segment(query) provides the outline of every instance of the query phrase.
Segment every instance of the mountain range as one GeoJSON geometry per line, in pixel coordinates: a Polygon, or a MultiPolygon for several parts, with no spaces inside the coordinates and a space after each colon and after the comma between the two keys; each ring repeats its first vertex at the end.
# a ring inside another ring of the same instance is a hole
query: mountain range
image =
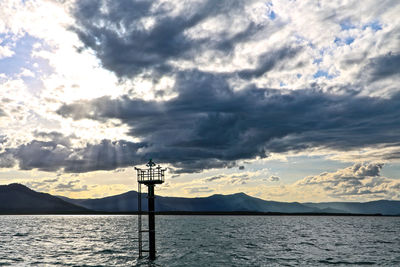
{"type": "MultiPolygon", "coordinates": [[[[222,195],[218,194],[207,197],[190,198],[157,196],[155,208],[157,212],[173,212],[177,213],[182,212],[232,212],[285,213],[294,214],[292,213],[341,214],[367,214],[400,215],[400,201],[386,200],[382,200],[367,202],[336,202],[314,203],[283,202],[269,201],[249,196],[243,193],[238,193],[229,195],[222,195]]],[[[134,191],[130,191],[122,194],[108,197],[92,199],[73,199],[60,196],[56,197],[49,194],[36,192],[21,184],[0,185],[0,213],[6,214],[33,213],[78,213],[111,212],[119,213],[130,212],[137,212],[138,193],[134,191]]],[[[142,194],[142,209],[147,210],[147,194],[142,194]]]]}
{"type": "Polygon", "coordinates": [[[89,211],[88,209],[65,201],[59,198],[46,193],[40,193],[30,189],[22,184],[15,184],[4,185],[0,185],[0,214],[27,214],[68,213],[84,213],[89,211]]]}

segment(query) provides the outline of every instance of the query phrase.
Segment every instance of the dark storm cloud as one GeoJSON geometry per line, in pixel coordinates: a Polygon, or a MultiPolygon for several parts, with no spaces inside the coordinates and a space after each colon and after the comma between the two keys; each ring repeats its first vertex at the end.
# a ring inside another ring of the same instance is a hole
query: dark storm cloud
{"type": "Polygon", "coordinates": [[[138,144],[126,141],[116,141],[104,140],[97,144],[86,144],[86,146],[81,148],[73,148],[65,146],[54,141],[42,141],[34,140],[30,142],[11,149],[6,149],[0,156],[0,161],[1,167],[6,167],[13,166],[17,159],[20,169],[25,170],[38,169],[44,171],[56,171],[62,169],[66,172],[71,172],[76,173],[93,171],[98,170],[113,170],[120,167],[126,167],[142,163],[147,159],[139,155],[138,150],[144,146],[144,144],[138,144]]]}
{"type": "Polygon", "coordinates": [[[71,137],[65,136],[62,133],[54,131],[50,132],[40,132],[36,131],[32,133],[35,138],[40,138],[49,139],[53,141],[53,142],[67,147],[70,146],[70,138],[75,136],[69,136],[71,137]]]}
{"type": "Polygon", "coordinates": [[[207,19],[222,14],[233,19],[235,11],[242,10],[249,1],[239,0],[209,1],[187,1],[178,3],[182,10],[180,14],[174,14],[177,8],[168,3],[158,3],[154,1],[131,1],[81,0],[76,3],[73,13],[77,24],[73,29],[78,35],[85,47],[93,50],[101,61],[104,67],[114,72],[120,77],[131,77],[147,70],[153,71],[153,73],[164,73],[172,70],[168,60],[189,59],[205,50],[212,49],[228,53],[233,49],[234,45],[245,40],[259,30],[260,26],[250,22],[244,30],[232,35],[227,33],[221,33],[221,36],[210,36],[196,39],[188,36],[187,31],[192,29],[197,25],[207,19]],[[146,19],[152,21],[152,26],[146,26],[146,19]]]}
{"type": "MultiPolygon", "coordinates": [[[[180,95],[165,102],[147,101],[125,97],[114,99],[104,97],[90,101],[83,101],[68,105],[64,105],[57,111],[60,115],[76,119],[87,118],[104,121],[117,118],[130,127],[130,134],[141,139],[139,143],[123,141],[113,142],[105,140],[98,144],[89,144],[81,148],[71,148],[68,138],[59,133],[35,133],[36,137],[50,139],[50,141],[35,140],[12,149],[7,149],[0,156],[2,166],[13,166],[17,160],[21,169],[28,170],[34,168],[47,171],[63,169],[67,172],[84,172],[98,170],[111,170],[144,162],[149,157],[156,158],[161,163],[170,163],[176,168],[175,173],[195,172],[211,168],[234,167],[237,160],[265,157],[271,152],[284,152],[319,147],[324,147],[340,150],[347,150],[384,144],[397,146],[400,139],[400,95],[396,94],[389,99],[374,97],[347,95],[333,95],[310,89],[306,90],[287,91],[249,87],[240,91],[234,91],[227,82],[225,76],[194,71],[178,73],[175,86],[180,95]]],[[[377,170],[361,170],[368,172],[377,170]]]]}
{"type": "Polygon", "coordinates": [[[232,90],[224,78],[218,75],[194,71],[178,74],[175,86],[180,93],[178,97],[165,102],[147,101],[125,97],[114,99],[104,97],[90,101],[83,101],[68,105],[64,105],[58,110],[58,114],[76,119],[87,118],[98,120],[119,119],[130,127],[130,135],[139,137],[148,145],[141,153],[155,155],[159,161],[171,163],[183,172],[198,171],[208,168],[221,167],[234,167],[236,160],[267,156],[269,152],[283,152],[318,147],[324,147],[340,150],[346,150],[383,144],[397,144],[400,137],[400,94],[396,94],[390,99],[349,95],[331,95],[315,89],[290,91],[256,88],[252,87],[239,91],[232,90]]]}
{"type": "Polygon", "coordinates": [[[294,48],[288,47],[284,47],[274,51],[270,51],[260,56],[259,55],[257,67],[253,69],[245,69],[238,72],[239,77],[243,79],[247,79],[258,78],[262,76],[265,73],[271,70],[279,63],[283,62],[287,59],[293,59],[296,55],[301,49],[300,47],[294,48]]]}
{"type": "Polygon", "coordinates": [[[0,168],[9,168],[13,167],[16,163],[16,162],[13,156],[5,151],[4,147],[6,147],[9,139],[8,138],[6,135],[0,135],[0,151],[2,151],[0,154],[0,168]]]}
{"type": "Polygon", "coordinates": [[[74,150],[74,153],[76,153],[77,157],[67,160],[64,171],[69,172],[85,172],[99,170],[113,170],[120,167],[126,167],[145,162],[146,158],[140,157],[138,150],[146,145],[120,140],[122,141],[116,141],[104,140],[98,144],[88,144],[83,148],[74,150]]]}
{"type": "MultiPolygon", "coordinates": [[[[176,174],[201,171],[205,169],[237,166],[235,161],[266,157],[272,152],[298,151],[310,148],[322,147],[340,150],[348,150],[385,144],[397,146],[400,139],[400,94],[395,94],[388,99],[350,94],[335,95],[319,89],[287,90],[277,90],[249,85],[244,89],[232,88],[227,80],[239,78],[245,83],[272,70],[283,68],[283,64],[298,56],[302,48],[283,43],[273,49],[253,58],[255,67],[219,74],[174,68],[171,62],[188,61],[196,65],[194,58],[211,51],[225,55],[233,55],[239,43],[257,40],[266,26],[257,25],[244,19],[242,30],[232,31],[232,27],[215,35],[193,36],[187,33],[208,19],[223,15],[232,26],[235,18],[242,18],[249,0],[197,1],[178,1],[179,10],[170,3],[161,3],[154,1],[135,1],[77,0],[72,11],[76,22],[72,30],[77,33],[85,48],[92,50],[105,68],[113,72],[120,78],[130,78],[145,73],[156,79],[158,74],[163,74],[175,80],[174,90],[178,97],[165,101],[148,101],[133,98],[128,95],[115,99],[106,96],[92,100],[84,100],[61,106],[57,114],[77,120],[86,118],[104,122],[110,119],[117,119],[129,127],[129,135],[140,138],[140,142],[102,140],[99,144],[89,143],[84,147],[76,148],[71,146],[70,137],[56,132],[34,134],[36,140],[5,151],[0,156],[0,166],[18,163],[21,169],[27,170],[35,168],[47,171],[85,172],[97,170],[111,170],[143,163],[150,157],[161,163],[171,163],[176,174]]],[[[392,76],[398,73],[398,55],[389,55],[371,59],[365,70],[366,80],[392,76]]],[[[243,61],[253,63],[244,55],[243,61]]],[[[343,92],[352,91],[348,88],[343,92]]]]}
{"type": "Polygon", "coordinates": [[[183,150],[179,156],[180,157],[175,157],[168,155],[168,150],[162,151],[162,153],[157,153],[157,149],[153,148],[149,154],[150,155],[155,155],[160,161],[173,164],[173,166],[177,168],[172,171],[178,174],[185,173],[189,173],[200,172],[205,169],[220,168],[231,168],[236,166],[236,162],[223,159],[218,159],[214,157],[208,158],[202,158],[196,155],[196,151],[192,151],[192,155],[187,155],[190,157],[185,158],[183,150]]]}
{"type": "Polygon", "coordinates": [[[0,168],[9,168],[13,167],[16,163],[16,161],[12,154],[5,152],[1,153],[0,154],[0,168]]]}
{"type": "Polygon", "coordinates": [[[375,81],[386,78],[396,75],[400,75],[400,54],[387,53],[389,54],[370,59],[369,62],[362,72],[368,74],[370,81],[375,81]]]}
{"type": "Polygon", "coordinates": [[[15,149],[11,149],[5,150],[10,154],[14,155],[14,158],[18,159],[20,169],[25,170],[29,170],[33,168],[37,168],[44,171],[55,171],[59,169],[66,161],[71,154],[71,150],[68,148],[51,141],[46,142],[34,140],[30,142],[22,145],[15,149]]]}

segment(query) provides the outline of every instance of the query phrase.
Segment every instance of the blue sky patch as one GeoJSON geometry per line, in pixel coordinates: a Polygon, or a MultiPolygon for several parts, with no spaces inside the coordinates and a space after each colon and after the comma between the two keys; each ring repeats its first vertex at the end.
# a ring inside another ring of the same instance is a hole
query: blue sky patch
{"type": "Polygon", "coordinates": [[[340,25],[342,31],[351,30],[349,29],[354,29],[357,27],[353,24],[352,24],[350,20],[345,20],[341,22],[340,25]]]}
{"type": "Polygon", "coordinates": [[[349,45],[354,42],[355,39],[353,37],[349,37],[345,39],[344,42],[348,45],[349,45]]]}
{"type": "Polygon", "coordinates": [[[334,43],[338,45],[338,46],[349,45],[354,42],[355,38],[351,37],[348,37],[343,39],[336,37],[335,38],[334,43]]]}
{"type": "MultiPolygon", "coordinates": [[[[36,62],[40,66],[39,70],[44,70],[51,71],[51,67],[49,66],[47,61],[39,58],[32,58],[32,52],[34,43],[41,43],[43,42],[39,39],[26,34],[21,38],[16,41],[14,46],[12,50],[14,51],[14,55],[10,57],[6,58],[0,59],[0,73],[3,73],[10,77],[15,77],[15,75],[19,74],[23,68],[28,69],[36,74],[38,74],[33,66],[36,62]]],[[[5,39],[2,43],[7,43],[12,42],[10,39],[5,39]]]]}
{"type": "Polygon", "coordinates": [[[328,72],[322,70],[318,70],[313,76],[315,79],[320,77],[324,77],[328,79],[331,79],[335,77],[333,76],[328,74],[328,72]]]}
{"type": "Polygon", "coordinates": [[[319,64],[324,60],[321,58],[317,58],[313,60],[313,64],[319,64]]]}
{"type": "Polygon", "coordinates": [[[276,18],[276,14],[275,13],[272,9],[273,3],[271,2],[267,2],[269,3],[266,3],[268,10],[267,15],[269,19],[274,20],[276,18]]]}
{"type": "Polygon", "coordinates": [[[268,17],[272,20],[274,20],[276,17],[276,15],[274,11],[272,10],[271,10],[268,15],[268,17]]]}
{"type": "Polygon", "coordinates": [[[370,28],[374,31],[376,32],[377,31],[382,30],[382,25],[378,22],[380,21],[372,21],[372,22],[365,24],[362,29],[364,30],[368,28],[370,28]]]}
{"type": "MultiPolygon", "coordinates": [[[[0,60],[0,73],[4,73],[8,76],[12,76],[20,72],[21,68],[25,68],[30,69],[32,62],[31,54],[33,47],[34,43],[38,42],[39,40],[29,35],[26,35],[16,41],[15,47],[12,50],[14,51],[14,55],[10,57],[6,58],[0,60]]],[[[10,41],[4,40],[5,44],[10,41]]]]}
{"type": "Polygon", "coordinates": [[[0,45],[4,46],[9,45],[14,43],[14,42],[11,38],[10,40],[10,35],[2,33],[0,33],[0,45]]]}

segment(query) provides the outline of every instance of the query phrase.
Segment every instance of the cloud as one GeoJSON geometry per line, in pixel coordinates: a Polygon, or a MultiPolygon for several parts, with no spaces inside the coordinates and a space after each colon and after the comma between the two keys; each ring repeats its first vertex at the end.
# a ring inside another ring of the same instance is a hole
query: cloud
{"type": "Polygon", "coordinates": [[[6,114],[3,109],[0,108],[0,117],[2,117],[6,116],[6,114]]]}
{"type": "Polygon", "coordinates": [[[87,144],[83,147],[74,148],[69,146],[70,142],[64,137],[54,134],[56,140],[46,141],[42,141],[34,140],[28,143],[19,146],[15,148],[7,148],[4,152],[0,154],[0,162],[2,167],[9,167],[18,162],[20,170],[25,170],[38,169],[42,171],[47,171],[51,172],[61,170],[71,173],[88,172],[98,170],[113,170],[122,167],[130,166],[141,163],[145,160],[137,151],[145,145],[126,141],[117,141],[103,140],[97,144],[87,144]],[[58,144],[57,140],[62,142],[58,144]]]}
{"type": "Polygon", "coordinates": [[[400,54],[389,53],[385,55],[370,59],[368,63],[364,68],[363,74],[367,73],[370,81],[376,81],[382,79],[388,78],[400,74],[400,54]]]}
{"type": "MultiPolygon", "coordinates": [[[[364,1],[362,11],[358,14],[354,13],[354,8],[359,7],[357,1],[349,1],[343,4],[322,5],[313,1],[273,1],[269,3],[257,0],[248,1],[242,0],[227,1],[193,0],[178,4],[173,1],[119,1],[115,2],[102,0],[93,1],[79,0],[74,3],[71,13],[75,20],[75,25],[70,29],[77,34],[84,47],[94,52],[105,68],[113,72],[120,78],[133,78],[143,75],[153,81],[164,75],[171,76],[181,71],[195,68],[205,71],[216,71],[236,75],[245,84],[250,80],[276,87],[284,84],[291,88],[305,88],[315,82],[324,87],[349,87],[353,90],[376,89],[371,85],[363,81],[373,81],[386,77],[394,77],[397,72],[399,50],[397,45],[400,28],[396,22],[399,6],[396,1],[386,1],[378,6],[374,1],[364,1]]],[[[392,90],[389,84],[377,89],[381,91],[392,90]]]]}
{"type": "Polygon", "coordinates": [[[233,33],[226,31],[219,34],[224,34],[225,38],[218,39],[218,35],[211,35],[209,31],[205,36],[198,37],[198,32],[204,33],[203,27],[206,27],[208,20],[218,16],[230,19],[237,16],[236,12],[243,10],[245,6],[249,5],[252,1],[237,0],[221,1],[216,2],[211,0],[201,1],[187,1],[178,3],[171,1],[95,1],[79,0],[72,10],[76,23],[72,30],[76,32],[86,48],[93,50],[101,61],[104,67],[114,72],[120,77],[131,77],[146,71],[151,71],[155,73],[167,73],[173,68],[173,61],[192,59],[195,55],[208,50],[217,50],[227,52],[231,51],[234,43],[240,42],[253,34],[256,28],[249,22],[241,20],[245,26],[243,30],[233,33]]]}
{"type": "MultiPolygon", "coordinates": [[[[171,163],[176,174],[195,172],[213,168],[234,167],[242,160],[268,157],[272,153],[324,148],[331,151],[351,151],[379,146],[399,147],[399,117],[400,97],[396,78],[398,73],[398,39],[399,25],[396,21],[399,5],[394,1],[387,1],[378,5],[373,1],[363,1],[362,12],[353,13],[358,1],[349,1],[342,5],[339,14],[335,3],[329,5],[310,1],[276,1],[268,4],[263,1],[234,0],[214,1],[132,1],[78,0],[61,5],[51,2],[35,5],[23,2],[14,5],[2,4],[6,25],[16,24],[13,39],[30,43],[22,55],[15,46],[19,58],[27,63],[38,57],[58,73],[43,78],[38,73],[48,73],[28,65],[18,66],[34,71],[35,78],[44,80],[47,89],[20,103],[28,95],[30,90],[19,90],[5,111],[11,115],[15,105],[24,112],[13,120],[19,123],[12,127],[6,121],[4,128],[20,128],[18,134],[13,133],[12,142],[0,153],[0,166],[10,167],[17,163],[22,170],[36,169],[48,171],[84,172],[122,168],[151,157],[162,163],[171,163]],[[121,83],[114,86],[114,78],[103,84],[103,75],[113,75],[108,72],[91,71],[93,79],[87,79],[86,69],[95,69],[97,62],[87,65],[82,63],[95,61],[94,55],[104,68],[114,73],[121,83]],[[50,130],[49,125],[75,131],[90,132],[85,139],[50,130]],[[50,31],[45,31],[49,24],[39,18],[51,7],[54,21],[50,31]],[[171,81],[171,89],[155,88],[163,78],[171,81]],[[117,120],[122,126],[114,137],[107,134],[117,126],[108,127],[117,120]],[[48,113],[61,101],[67,101],[57,111],[61,118],[48,113]],[[71,25],[68,15],[72,15],[75,22],[67,34],[60,25],[71,25]],[[168,95],[168,99],[152,99],[150,90],[156,90],[159,96],[168,95]],[[45,129],[35,131],[31,139],[24,134],[33,127],[45,129]],[[85,79],[76,79],[76,67],[84,74],[85,79]],[[150,89],[144,89],[138,80],[150,85],[150,89]],[[73,47],[79,43],[77,37],[83,46],[74,51],[73,47]],[[384,80],[389,84],[370,82],[384,80]],[[91,129],[91,123],[102,126],[91,129]],[[60,85],[61,75],[66,82],[60,85]],[[12,15],[23,8],[24,12],[12,15]],[[380,94],[388,90],[392,94],[380,94]],[[96,130],[96,139],[91,135],[96,130]],[[71,13],[65,14],[63,7],[71,13]],[[59,46],[69,49],[55,49],[59,46]]],[[[398,152],[386,150],[385,159],[399,158],[398,152]]],[[[6,93],[16,92],[25,81],[20,80],[17,85],[11,86],[6,93]]],[[[6,33],[13,27],[7,25],[6,33]]]]}
{"type": "Polygon", "coordinates": [[[210,187],[191,187],[193,188],[188,188],[184,189],[190,194],[205,193],[213,192],[215,190],[208,188],[210,187]]]}
{"type": "Polygon", "coordinates": [[[212,176],[211,177],[207,177],[201,180],[207,183],[211,182],[215,182],[224,185],[243,185],[247,183],[251,178],[257,175],[257,172],[247,172],[249,173],[241,174],[234,174],[228,175],[228,174],[212,176]]]}
{"type": "Polygon", "coordinates": [[[0,168],[11,168],[16,164],[16,160],[14,158],[11,154],[4,152],[2,153],[0,153],[0,168]]]}
{"type": "Polygon", "coordinates": [[[75,138],[77,137],[73,135],[69,136],[64,136],[62,133],[54,131],[48,132],[44,132],[35,131],[34,130],[33,135],[35,138],[41,138],[47,140],[45,139],[52,141],[57,144],[60,145],[64,145],[62,146],[69,147],[71,144],[70,140],[71,138],[75,138]]]}
{"type": "Polygon", "coordinates": [[[22,68],[20,73],[19,76],[22,77],[31,77],[31,78],[35,77],[35,73],[28,69],[24,68],[22,68]]]}
{"type": "Polygon", "coordinates": [[[271,176],[267,179],[272,182],[276,182],[280,181],[280,177],[276,176],[271,176]]]}
{"type": "Polygon", "coordinates": [[[250,177],[246,174],[242,174],[244,175],[235,175],[227,176],[227,177],[226,181],[231,184],[236,185],[242,185],[246,184],[249,179],[250,181],[250,177]]]}
{"type": "Polygon", "coordinates": [[[6,135],[0,135],[0,145],[2,145],[8,141],[8,139],[6,135]]]}
{"type": "Polygon", "coordinates": [[[0,59],[7,58],[7,57],[11,57],[16,53],[8,46],[1,46],[0,44],[0,59]]]}
{"type": "Polygon", "coordinates": [[[34,140],[30,142],[13,149],[5,149],[9,154],[13,155],[14,158],[18,160],[20,170],[30,170],[34,168],[45,171],[57,171],[66,161],[71,153],[70,149],[51,141],[47,142],[34,140]]]}
{"type": "Polygon", "coordinates": [[[259,78],[265,73],[273,69],[279,63],[284,63],[286,58],[292,60],[301,49],[300,47],[295,48],[287,47],[283,47],[275,51],[269,51],[259,56],[257,60],[258,62],[256,68],[252,69],[244,69],[239,71],[238,74],[242,79],[246,79],[259,78]]]}
{"type": "Polygon", "coordinates": [[[57,184],[54,188],[56,191],[63,192],[77,192],[88,191],[88,186],[86,185],[80,186],[77,184],[81,181],[77,180],[73,180],[66,183],[61,183],[57,184]]]}
{"type": "Polygon", "coordinates": [[[144,147],[140,153],[156,156],[159,162],[168,162],[185,172],[199,171],[210,168],[235,166],[237,160],[252,159],[257,157],[264,158],[271,152],[278,153],[292,151],[301,151],[312,148],[328,148],[338,151],[345,151],[386,144],[397,146],[400,135],[400,94],[396,94],[388,99],[349,94],[344,95],[330,94],[318,89],[288,90],[278,90],[253,86],[237,91],[232,88],[223,75],[193,71],[177,74],[175,87],[179,94],[176,98],[164,101],[143,100],[126,96],[115,99],[104,97],[89,101],[81,101],[61,106],[57,113],[66,118],[70,117],[76,120],[84,118],[101,121],[112,119],[118,119],[129,127],[131,137],[139,137],[144,147]]]}
{"type": "Polygon", "coordinates": [[[308,176],[294,184],[298,190],[301,190],[311,186],[314,190],[321,189],[328,195],[335,198],[352,198],[356,197],[377,198],[399,198],[399,193],[400,181],[380,176],[380,172],[383,167],[383,164],[377,163],[357,163],[352,166],[330,173],[324,173],[314,176],[308,176]]]}
{"type": "Polygon", "coordinates": [[[42,181],[45,183],[54,183],[58,181],[58,178],[54,178],[56,179],[46,179],[42,181]]]}
{"type": "Polygon", "coordinates": [[[32,181],[24,182],[24,184],[28,187],[38,191],[45,192],[49,192],[54,186],[58,181],[58,178],[53,178],[55,179],[44,179],[37,181],[32,181]]]}
{"type": "Polygon", "coordinates": [[[379,163],[371,164],[363,164],[365,165],[358,163],[360,164],[357,164],[353,165],[352,169],[353,173],[356,177],[375,176],[379,176],[380,174],[380,172],[383,166],[384,165],[379,163]]]}
{"type": "Polygon", "coordinates": [[[217,180],[219,180],[225,177],[224,175],[219,175],[210,177],[203,179],[207,182],[211,182],[217,180]]]}

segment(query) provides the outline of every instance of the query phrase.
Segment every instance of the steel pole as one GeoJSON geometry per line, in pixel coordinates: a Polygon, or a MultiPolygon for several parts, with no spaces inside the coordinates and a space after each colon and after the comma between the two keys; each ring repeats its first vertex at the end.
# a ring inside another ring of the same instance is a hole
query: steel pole
{"type": "Polygon", "coordinates": [[[154,209],[155,211],[154,204],[154,185],[149,183],[148,188],[148,206],[149,234],[149,257],[152,261],[156,258],[155,241],[155,216],[154,209]]]}

